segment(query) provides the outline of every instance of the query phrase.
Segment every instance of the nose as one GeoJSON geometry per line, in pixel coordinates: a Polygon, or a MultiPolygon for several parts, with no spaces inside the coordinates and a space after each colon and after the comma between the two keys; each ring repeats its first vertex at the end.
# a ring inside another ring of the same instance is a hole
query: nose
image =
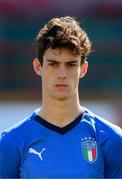
{"type": "Polygon", "coordinates": [[[65,67],[60,67],[58,70],[58,79],[66,79],[67,75],[67,71],[65,67]]]}

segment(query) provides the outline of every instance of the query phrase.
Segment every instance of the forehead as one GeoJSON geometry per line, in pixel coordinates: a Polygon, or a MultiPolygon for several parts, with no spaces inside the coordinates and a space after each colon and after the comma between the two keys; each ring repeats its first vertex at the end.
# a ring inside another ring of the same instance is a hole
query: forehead
{"type": "Polygon", "coordinates": [[[49,48],[45,51],[44,56],[45,61],[46,59],[50,59],[58,61],[59,61],[63,62],[62,61],[66,62],[72,60],[70,61],[75,60],[80,60],[80,55],[76,55],[72,53],[72,51],[66,48],[57,48],[55,49],[49,48]]]}

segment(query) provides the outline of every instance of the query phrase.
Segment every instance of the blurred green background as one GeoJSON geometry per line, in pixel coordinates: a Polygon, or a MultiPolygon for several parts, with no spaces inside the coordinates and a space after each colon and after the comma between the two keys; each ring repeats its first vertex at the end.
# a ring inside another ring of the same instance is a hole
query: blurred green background
{"type": "Polygon", "coordinates": [[[0,0],[0,102],[9,101],[26,101],[31,100],[38,101],[41,97],[41,84],[40,79],[34,72],[32,65],[32,61],[35,56],[35,51],[33,47],[33,42],[36,35],[39,30],[50,18],[64,16],[68,15],[76,17],[80,21],[81,25],[87,32],[92,42],[92,47],[93,51],[90,55],[88,60],[89,62],[89,69],[85,78],[80,81],[79,91],[81,100],[84,99],[88,101],[99,100],[97,101],[103,100],[108,102],[116,107],[118,112],[119,122],[122,118],[121,110],[122,100],[121,102],[122,94],[122,0],[23,0],[19,1],[15,0],[0,0]]]}
{"type": "Polygon", "coordinates": [[[68,1],[60,0],[54,0],[50,1],[44,0],[23,0],[19,1],[11,0],[0,0],[0,82],[1,98],[5,99],[4,98],[8,97],[7,93],[9,93],[9,97],[18,96],[23,94],[23,98],[27,98],[33,96],[37,99],[40,92],[40,81],[34,73],[32,66],[32,60],[35,55],[35,51],[33,47],[33,42],[36,35],[39,30],[50,18],[68,15],[77,17],[80,22],[82,27],[86,30],[92,42],[93,50],[89,57],[89,70],[87,75],[80,83],[80,92],[83,96],[88,97],[99,96],[104,97],[117,97],[122,95],[122,1],[112,0],[107,1],[105,0],[66,0],[68,1]]]}

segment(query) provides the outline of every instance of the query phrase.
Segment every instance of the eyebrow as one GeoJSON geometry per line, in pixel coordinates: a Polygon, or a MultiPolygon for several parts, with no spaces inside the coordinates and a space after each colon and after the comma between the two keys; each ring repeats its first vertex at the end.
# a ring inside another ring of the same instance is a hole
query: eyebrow
{"type": "Polygon", "coordinates": [[[57,62],[59,61],[48,59],[46,60],[49,62],[57,62]]]}
{"type": "MultiPolygon", "coordinates": [[[[72,61],[68,61],[65,63],[78,63],[78,60],[73,60],[72,61]]],[[[62,63],[60,62],[55,60],[49,59],[46,60],[49,62],[53,62],[62,63]]]]}

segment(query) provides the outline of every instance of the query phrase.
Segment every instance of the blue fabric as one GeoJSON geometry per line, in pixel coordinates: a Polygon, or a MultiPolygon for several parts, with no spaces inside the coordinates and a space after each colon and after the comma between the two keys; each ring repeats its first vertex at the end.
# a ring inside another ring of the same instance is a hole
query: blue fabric
{"type": "Polygon", "coordinates": [[[122,148],[122,130],[118,127],[85,109],[84,113],[74,120],[78,123],[72,123],[72,129],[70,124],[65,127],[65,132],[63,128],[63,134],[61,128],[54,126],[47,122],[44,123],[48,125],[41,124],[44,120],[38,117],[37,112],[34,112],[31,116],[10,129],[3,133],[2,133],[0,141],[0,178],[122,178],[122,154],[121,156],[122,148]]]}

